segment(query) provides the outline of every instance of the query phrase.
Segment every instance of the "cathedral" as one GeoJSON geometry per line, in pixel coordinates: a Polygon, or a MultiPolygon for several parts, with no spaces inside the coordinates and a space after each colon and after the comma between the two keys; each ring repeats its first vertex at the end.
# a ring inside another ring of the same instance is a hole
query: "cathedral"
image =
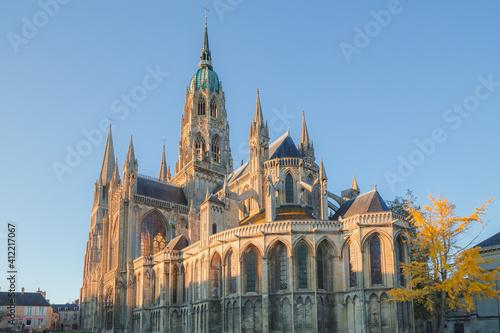
{"type": "Polygon", "coordinates": [[[390,211],[376,188],[361,195],[355,177],[350,188],[335,194],[327,191],[328,178],[322,160],[318,161],[303,115],[300,141],[296,144],[288,131],[275,141],[270,143],[269,131],[257,89],[255,113],[249,129],[249,161],[234,169],[232,160],[224,90],[213,67],[206,23],[199,65],[187,88],[181,123],[178,158],[173,175],[166,163],[164,146],[158,178],[140,174],[132,139],[121,172],[115,156],[110,126],[99,178],[95,184],[89,236],[84,259],[83,282],[80,292],[82,330],[98,332],[177,332],[181,333],[218,332],[367,332],[414,332],[412,303],[389,303],[387,291],[406,285],[401,264],[410,261],[406,240],[407,223],[390,211]]]}

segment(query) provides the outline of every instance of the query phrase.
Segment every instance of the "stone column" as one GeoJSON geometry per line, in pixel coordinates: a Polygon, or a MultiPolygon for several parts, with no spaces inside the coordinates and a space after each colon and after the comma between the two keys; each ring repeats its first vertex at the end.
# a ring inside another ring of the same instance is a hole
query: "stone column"
{"type": "Polygon", "coordinates": [[[265,255],[261,258],[261,262],[262,268],[261,267],[262,275],[261,279],[262,301],[262,315],[263,329],[263,333],[269,333],[269,267],[269,263],[267,258],[265,255]]]}

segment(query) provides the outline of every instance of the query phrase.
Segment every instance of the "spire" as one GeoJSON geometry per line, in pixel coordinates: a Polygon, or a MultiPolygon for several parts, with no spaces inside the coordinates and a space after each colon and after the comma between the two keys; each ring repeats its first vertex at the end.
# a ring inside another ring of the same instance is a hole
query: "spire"
{"type": "Polygon", "coordinates": [[[170,180],[171,178],[170,166],[168,166],[167,173],[167,180],[170,180]]]}
{"type": "Polygon", "coordinates": [[[359,192],[360,191],[356,180],[355,174],[353,174],[353,178],[352,189],[353,189],[359,192]]]}
{"type": "Polygon", "coordinates": [[[127,161],[126,159],[127,164],[130,163],[135,163],[136,159],[135,160],[135,155],[134,151],[132,135],[131,136],[128,152],[127,155],[127,161]]]}
{"type": "Polygon", "coordinates": [[[305,118],[305,114],[303,110],[302,132],[301,137],[301,146],[304,147],[308,146],[310,145],[310,141],[309,137],[306,123],[305,118]]]}
{"type": "Polygon", "coordinates": [[[211,69],[212,69],[211,60],[211,54],[209,49],[209,45],[207,27],[207,19],[205,15],[205,25],[204,36],[203,45],[200,58],[201,59],[200,64],[200,68],[202,65],[206,65],[211,69]]]}
{"type": "Polygon", "coordinates": [[[113,143],[112,137],[111,124],[110,124],[107,141],[100,175],[99,182],[102,185],[108,185],[111,180],[113,173],[114,165],[115,161],[113,143]]]}
{"type": "Polygon", "coordinates": [[[113,171],[113,175],[111,181],[115,183],[120,183],[120,177],[118,167],[118,160],[116,159],[113,171]]]}
{"type": "Polygon", "coordinates": [[[208,187],[207,186],[206,196],[205,200],[208,200],[210,197],[210,195],[208,187]]]}
{"type": "Polygon", "coordinates": [[[260,98],[259,93],[259,89],[257,89],[257,94],[256,107],[254,119],[254,124],[258,124],[260,126],[264,125],[263,115],[262,112],[260,98]]]}
{"type": "Polygon", "coordinates": [[[168,178],[167,175],[167,167],[165,153],[165,145],[163,145],[163,149],[162,156],[161,164],[159,173],[159,177],[158,177],[160,181],[166,180],[168,178]]]}

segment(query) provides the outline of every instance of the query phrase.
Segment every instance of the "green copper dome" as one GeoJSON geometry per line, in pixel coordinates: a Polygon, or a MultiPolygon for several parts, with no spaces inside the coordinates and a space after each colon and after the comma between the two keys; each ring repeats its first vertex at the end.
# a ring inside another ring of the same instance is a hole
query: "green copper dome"
{"type": "Polygon", "coordinates": [[[198,90],[203,89],[201,90],[206,90],[219,92],[219,79],[217,74],[211,69],[206,66],[201,66],[193,77],[190,84],[191,89],[198,90]]]}
{"type": "Polygon", "coordinates": [[[205,18],[205,27],[203,45],[201,53],[199,67],[197,72],[191,80],[190,85],[190,90],[206,90],[219,92],[219,79],[217,75],[213,70],[211,62],[211,53],[209,49],[208,35],[207,28],[207,23],[205,18]]]}

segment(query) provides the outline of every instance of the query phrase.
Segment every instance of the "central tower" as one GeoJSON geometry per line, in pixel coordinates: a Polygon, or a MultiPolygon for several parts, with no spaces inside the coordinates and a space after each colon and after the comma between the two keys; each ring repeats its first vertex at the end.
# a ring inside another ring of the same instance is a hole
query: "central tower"
{"type": "Polygon", "coordinates": [[[216,73],[213,69],[207,31],[207,22],[205,17],[205,26],[203,43],[198,70],[192,78],[189,85],[186,89],[186,97],[183,114],[181,120],[181,133],[179,145],[179,156],[175,169],[175,175],[171,182],[184,188],[187,197],[192,198],[190,203],[197,207],[205,200],[207,190],[212,193],[218,183],[223,182],[225,176],[232,172],[233,166],[229,140],[229,127],[225,105],[225,98],[221,83],[216,73]]]}

